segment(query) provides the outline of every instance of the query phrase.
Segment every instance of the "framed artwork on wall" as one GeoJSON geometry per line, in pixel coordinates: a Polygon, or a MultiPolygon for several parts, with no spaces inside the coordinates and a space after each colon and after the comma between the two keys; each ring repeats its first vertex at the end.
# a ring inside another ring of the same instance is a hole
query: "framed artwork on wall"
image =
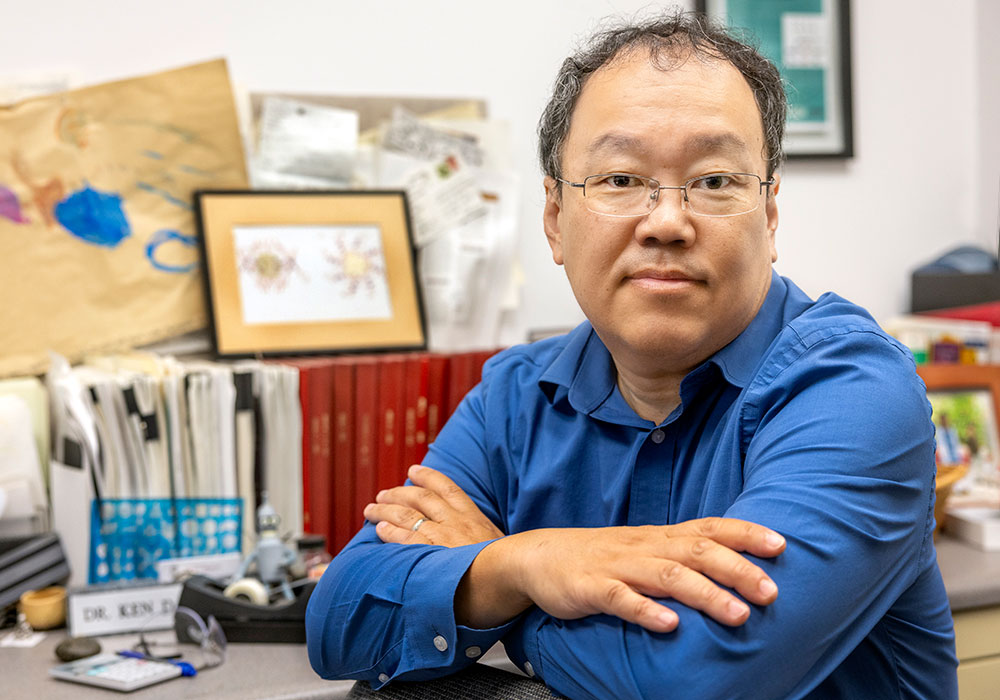
{"type": "Polygon", "coordinates": [[[355,351],[420,349],[426,346],[425,320],[418,282],[406,195],[400,191],[296,191],[216,190],[196,192],[195,203],[213,340],[218,357],[242,357],[355,351]]]}
{"type": "Polygon", "coordinates": [[[736,38],[754,45],[777,66],[785,82],[788,104],[785,140],[785,149],[789,158],[847,158],[853,155],[850,17],[849,0],[696,0],[696,9],[728,26],[736,38]]]}

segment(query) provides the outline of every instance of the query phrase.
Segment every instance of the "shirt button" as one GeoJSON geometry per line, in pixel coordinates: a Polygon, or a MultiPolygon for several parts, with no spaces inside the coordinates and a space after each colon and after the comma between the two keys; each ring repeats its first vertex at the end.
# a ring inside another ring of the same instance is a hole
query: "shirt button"
{"type": "Polygon", "coordinates": [[[386,673],[381,673],[378,677],[378,681],[383,684],[388,682],[389,681],[389,677],[386,673]]]}
{"type": "Polygon", "coordinates": [[[665,434],[663,430],[659,429],[655,429],[650,435],[651,439],[655,444],[659,444],[663,442],[665,438],[665,434]]]}
{"type": "Polygon", "coordinates": [[[471,646],[466,649],[465,654],[468,658],[476,658],[480,656],[482,652],[480,647],[476,646],[471,646]]]}
{"type": "Polygon", "coordinates": [[[530,677],[534,677],[535,675],[531,662],[525,662],[524,669],[525,673],[530,677]]]}
{"type": "Polygon", "coordinates": [[[433,642],[435,647],[438,651],[443,652],[448,649],[448,644],[446,639],[442,636],[439,635],[434,638],[433,642]]]}

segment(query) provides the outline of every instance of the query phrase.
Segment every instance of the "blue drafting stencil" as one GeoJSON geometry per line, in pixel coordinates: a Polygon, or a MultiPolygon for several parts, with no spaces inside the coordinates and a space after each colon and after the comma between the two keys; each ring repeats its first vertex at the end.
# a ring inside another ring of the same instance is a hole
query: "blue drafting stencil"
{"type": "Polygon", "coordinates": [[[240,537],[242,518],[242,500],[235,498],[175,499],[165,498],[93,500],[91,512],[91,528],[89,584],[156,578],[155,563],[164,558],[240,552],[240,537]]]}

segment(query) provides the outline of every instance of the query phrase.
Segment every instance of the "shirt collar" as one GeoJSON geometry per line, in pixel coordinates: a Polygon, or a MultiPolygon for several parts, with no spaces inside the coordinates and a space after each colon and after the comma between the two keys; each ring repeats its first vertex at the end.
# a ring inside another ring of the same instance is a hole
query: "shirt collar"
{"type": "Polygon", "coordinates": [[[589,321],[584,321],[566,336],[566,341],[562,349],[546,369],[539,380],[539,385],[553,404],[566,399],[576,411],[588,414],[603,403],[615,388],[616,373],[611,355],[597,335],[589,321]]]}
{"type": "MultiPolygon", "coordinates": [[[[585,321],[567,335],[565,344],[543,373],[538,383],[553,404],[566,399],[576,411],[590,414],[604,403],[616,388],[616,373],[611,355],[593,329],[589,321],[585,321]]],[[[793,296],[795,301],[809,302],[807,296],[772,270],[770,287],[763,303],[751,323],[731,342],[708,359],[705,364],[712,363],[718,366],[729,383],[742,388],[746,386],[763,356],[786,322],[786,304],[793,296]]]]}
{"type": "Polygon", "coordinates": [[[748,384],[761,359],[786,322],[784,310],[792,287],[797,291],[794,287],[772,269],[770,287],[763,303],[755,316],[747,327],[732,341],[709,358],[708,362],[713,363],[720,368],[726,380],[733,385],[743,388],[748,384]]]}

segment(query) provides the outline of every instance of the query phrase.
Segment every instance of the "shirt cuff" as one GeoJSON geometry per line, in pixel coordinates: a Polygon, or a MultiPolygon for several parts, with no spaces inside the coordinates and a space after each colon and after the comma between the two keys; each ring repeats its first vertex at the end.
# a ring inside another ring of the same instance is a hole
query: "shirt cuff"
{"type": "MultiPolygon", "coordinates": [[[[432,548],[414,565],[403,587],[404,636],[399,665],[393,678],[412,670],[427,670],[453,667],[456,671],[473,662],[511,629],[517,619],[500,626],[488,629],[476,629],[457,625],[454,616],[454,597],[457,586],[475,558],[492,540],[471,545],[453,548],[432,548]]],[[[420,672],[408,675],[408,679],[419,680],[420,672]]]]}
{"type": "Polygon", "coordinates": [[[537,607],[530,607],[520,618],[517,622],[517,626],[504,639],[504,646],[511,661],[526,674],[530,677],[538,677],[543,678],[543,672],[538,638],[541,628],[549,619],[549,615],[537,607]]]}

